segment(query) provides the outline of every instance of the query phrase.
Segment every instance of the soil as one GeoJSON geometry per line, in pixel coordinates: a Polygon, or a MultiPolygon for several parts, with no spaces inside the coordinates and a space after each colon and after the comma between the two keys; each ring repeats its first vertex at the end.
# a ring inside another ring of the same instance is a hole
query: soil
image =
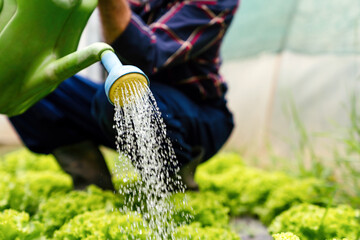
{"type": "Polygon", "coordinates": [[[272,240],[271,236],[268,232],[266,227],[258,220],[251,217],[238,217],[236,218],[232,218],[230,221],[230,225],[231,229],[237,233],[238,233],[241,238],[241,240],[272,240]]]}

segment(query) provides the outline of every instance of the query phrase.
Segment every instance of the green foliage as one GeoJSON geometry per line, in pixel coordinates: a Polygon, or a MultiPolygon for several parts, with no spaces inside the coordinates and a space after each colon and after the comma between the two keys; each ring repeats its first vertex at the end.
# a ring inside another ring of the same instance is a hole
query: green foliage
{"type": "MultiPolygon", "coordinates": [[[[0,204],[0,209],[11,208],[19,210],[24,210],[32,214],[36,212],[39,203],[57,192],[66,193],[72,189],[72,185],[70,177],[61,170],[56,161],[52,155],[43,155],[33,153],[26,149],[21,149],[2,156],[0,160],[0,168],[2,172],[2,178],[0,181],[0,191],[1,195],[0,204]],[[14,177],[10,178],[12,174],[14,177]]],[[[121,177],[116,182],[117,185],[126,185],[121,177]]],[[[114,157],[114,153],[109,151],[108,152],[109,156],[114,157]]]]}
{"type": "Polygon", "coordinates": [[[221,228],[211,227],[201,227],[199,223],[194,223],[190,225],[185,225],[178,228],[176,232],[174,234],[175,239],[197,240],[199,239],[204,240],[240,240],[240,237],[235,233],[229,230],[221,228]]]}
{"type": "Polygon", "coordinates": [[[10,204],[11,192],[11,186],[13,181],[13,177],[9,174],[6,172],[0,171],[0,177],[1,175],[0,184],[0,211],[4,209],[9,208],[10,204]]]}
{"type": "Polygon", "coordinates": [[[256,207],[263,204],[268,199],[268,195],[274,190],[282,187],[282,186],[290,181],[290,177],[282,173],[277,172],[271,173],[263,171],[257,169],[247,168],[244,172],[242,181],[237,181],[242,184],[240,184],[242,192],[238,191],[239,195],[238,201],[234,200],[231,202],[230,207],[232,207],[232,212],[236,214],[249,213],[254,214],[256,207]]]}
{"type": "Polygon", "coordinates": [[[324,181],[318,179],[312,178],[306,179],[291,179],[279,188],[274,189],[270,193],[266,201],[263,205],[256,208],[255,211],[258,216],[260,216],[261,221],[266,225],[270,224],[273,219],[282,212],[286,210],[295,205],[302,203],[311,203],[321,205],[326,205],[329,196],[332,189],[327,187],[324,181]]]}
{"type": "Polygon", "coordinates": [[[145,228],[141,217],[132,213],[125,215],[118,212],[108,212],[104,210],[96,210],[79,215],[70,220],[70,221],[61,227],[54,235],[54,239],[64,240],[65,239],[80,239],[93,240],[97,239],[118,240],[124,240],[133,239],[135,240],[144,239],[151,234],[148,229],[145,228]]]}
{"type": "Polygon", "coordinates": [[[225,197],[225,204],[229,207],[232,214],[237,216],[238,212],[235,208],[239,205],[237,202],[240,197],[242,191],[241,186],[241,181],[245,181],[242,177],[245,168],[241,159],[238,154],[232,153],[230,154],[225,154],[217,155],[203,164],[198,167],[197,171],[195,176],[201,190],[202,191],[210,191],[222,196],[225,197]]]}
{"type": "Polygon", "coordinates": [[[359,182],[360,171],[360,119],[359,98],[357,93],[351,96],[351,103],[348,115],[350,120],[350,126],[346,130],[346,134],[341,140],[341,144],[345,145],[346,152],[344,153],[343,149],[336,150],[335,154],[335,160],[338,173],[341,184],[341,188],[339,190],[341,201],[348,202],[360,209],[360,180],[359,182]]]}
{"type": "Polygon", "coordinates": [[[209,192],[201,193],[187,192],[186,194],[183,193],[179,193],[172,196],[172,200],[174,204],[175,212],[173,217],[176,222],[182,224],[188,224],[192,222],[199,222],[201,227],[211,226],[213,227],[224,228],[228,227],[229,221],[229,209],[223,205],[223,200],[217,195],[213,193],[209,192]]]}
{"type": "Polygon", "coordinates": [[[197,169],[196,179],[202,191],[211,191],[216,193],[225,197],[225,205],[229,207],[231,215],[252,214],[256,206],[263,204],[266,200],[269,193],[273,190],[285,184],[291,180],[290,177],[282,173],[269,173],[262,170],[243,166],[239,156],[235,154],[227,155],[220,154],[219,157],[215,157],[204,164],[197,169]]]}
{"type": "Polygon", "coordinates": [[[274,234],[271,236],[275,239],[273,240],[300,240],[299,237],[290,232],[287,232],[283,233],[274,234]]]}
{"type": "Polygon", "coordinates": [[[280,172],[267,172],[259,169],[243,166],[239,157],[234,154],[228,155],[219,154],[198,168],[196,179],[202,191],[210,191],[215,193],[224,197],[224,203],[230,210],[231,215],[235,216],[249,214],[259,216],[265,224],[269,224],[277,215],[295,205],[303,202],[325,205],[332,189],[326,186],[325,181],[313,178],[299,179],[292,177],[280,172]]]}
{"type": "Polygon", "coordinates": [[[218,154],[213,157],[209,160],[202,164],[197,168],[197,173],[200,172],[205,175],[207,174],[210,175],[221,175],[230,171],[235,170],[235,172],[238,168],[242,168],[244,165],[243,161],[240,156],[239,154],[231,152],[227,153],[224,153],[218,154]]]}
{"type": "Polygon", "coordinates": [[[50,197],[47,201],[40,203],[39,209],[34,217],[37,220],[44,223],[45,228],[45,232],[48,237],[51,237],[54,231],[58,229],[65,223],[77,215],[90,211],[102,209],[110,210],[120,208],[123,204],[123,197],[119,195],[116,195],[111,192],[102,190],[95,186],[89,186],[86,192],[78,191],[73,191],[66,194],[60,194],[50,197]]]}
{"type": "Polygon", "coordinates": [[[53,194],[59,192],[64,193],[69,192],[72,188],[72,182],[70,177],[61,171],[55,160],[52,156],[35,154],[25,149],[21,149],[4,155],[0,161],[0,169],[2,178],[0,181],[0,210],[3,209],[10,208],[21,211],[25,211],[32,215],[36,212],[39,204],[53,194]]]}
{"type": "Polygon", "coordinates": [[[3,156],[0,160],[0,170],[2,170],[12,174],[21,174],[26,171],[49,171],[60,172],[62,171],[56,161],[52,155],[47,155],[35,154],[24,148],[11,152],[3,156]]]}
{"type": "Polygon", "coordinates": [[[287,231],[295,233],[302,240],[319,240],[339,238],[357,239],[358,237],[360,226],[359,222],[360,212],[359,210],[355,210],[348,206],[344,205],[334,208],[325,208],[309,204],[301,204],[290,209],[277,216],[269,227],[269,231],[272,233],[288,232],[287,231]]]}
{"type": "Polygon", "coordinates": [[[69,192],[72,188],[72,181],[70,177],[66,174],[60,172],[44,171],[38,172],[28,171],[18,176],[11,186],[10,208],[21,211],[25,211],[32,215],[36,212],[39,204],[43,201],[50,197],[52,194],[69,192]]]}
{"type": "MultiPolygon", "coordinates": [[[[297,240],[296,236],[286,232],[292,232],[304,240],[310,239],[314,240],[355,239],[360,236],[360,212],[346,206],[335,208],[327,208],[301,203],[311,203],[321,205],[326,205],[332,189],[327,187],[324,181],[313,178],[298,179],[279,172],[269,172],[245,166],[237,153],[223,153],[217,155],[199,167],[195,178],[200,186],[201,192],[197,193],[191,192],[174,194],[170,200],[174,202],[174,220],[180,226],[173,234],[174,239],[239,239],[237,235],[229,230],[229,215],[252,214],[260,217],[263,222],[268,223],[272,222],[270,229],[275,239],[297,240]]],[[[61,171],[53,157],[33,154],[24,149],[7,155],[0,160],[0,211],[11,208],[16,210],[5,210],[0,215],[0,239],[36,239],[45,237],[59,239],[145,239],[152,235],[140,216],[130,213],[121,213],[116,210],[122,207],[126,201],[133,200],[135,206],[126,206],[126,209],[133,209],[139,206],[144,208],[146,193],[139,193],[140,182],[135,172],[129,168],[119,171],[114,168],[114,184],[120,193],[116,195],[111,192],[101,190],[93,185],[83,192],[73,191],[71,177],[61,171]],[[27,211],[21,213],[16,211],[27,211]]],[[[130,163],[124,158],[117,158],[115,165],[124,166],[130,163]]],[[[109,152],[109,157],[114,158],[114,152],[109,152]]]]}
{"type": "Polygon", "coordinates": [[[10,239],[18,240],[25,240],[46,239],[42,236],[43,228],[42,224],[36,221],[30,221],[29,215],[26,213],[13,210],[10,209],[0,213],[0,240],[12,240],[10,239]]]}

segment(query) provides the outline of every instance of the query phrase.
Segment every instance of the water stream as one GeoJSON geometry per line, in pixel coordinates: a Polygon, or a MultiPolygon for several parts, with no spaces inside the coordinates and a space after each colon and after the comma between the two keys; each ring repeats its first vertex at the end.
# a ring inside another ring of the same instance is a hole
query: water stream
{"type": "MultiPolygon", "coordinates": [[[[132,195],[127,201],[124,211],[134,210],[142,215],[148,227],[152,230],[153,235],[147,239],[173,239],[172,234],[175,231],[176,225],[171,217],[174,210],[169,198],[173,192],[184,192],[184,187],[176,173],[178,169],[175,154],[170,141],[166,135],[166,128],[154,98],[149,88],[143,84],[135,83],[128,83],[125,88],[118,89],[118,94],[119,98],[115,100],[115,104],[114,127],[117,132],[117,137],[116,142],[119,154],[124,155],[130,160],[135,168],[140,180],[132,184],[124,186],[120,189],[120,194],[132,195]],[[121,108],[119,102],[124,102],[121,108]]],[[[123,173],[128,165],[124,164],[114,167],[123,173]]],[[[129,176],[122,177],[124,182],[130,181],[129,176]]]]}

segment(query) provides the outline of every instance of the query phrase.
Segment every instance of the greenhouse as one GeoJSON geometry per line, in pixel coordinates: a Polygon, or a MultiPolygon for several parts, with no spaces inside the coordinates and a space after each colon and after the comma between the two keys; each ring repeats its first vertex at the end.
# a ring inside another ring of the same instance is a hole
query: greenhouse
{"type": "Polygon", "coordinates": [[[360,240],[360,90],[360,2],[353,0],[334,1],[290,0],[178,0],[0,0],[0,239],[109,239],[302,240],[360,240]]]}

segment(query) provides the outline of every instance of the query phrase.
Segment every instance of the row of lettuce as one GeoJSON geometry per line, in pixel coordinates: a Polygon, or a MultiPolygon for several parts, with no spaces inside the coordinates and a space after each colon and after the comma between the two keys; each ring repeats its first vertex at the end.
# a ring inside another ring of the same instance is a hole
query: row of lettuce
{"type": "MultiPolygon", "coordinates": [[[[355,240],[360,240],[360,210],[351,207],[347,205],[333,205],[333,198],[336,190],[336,186],[319,179],[311,178],[296,178],[282,172],[269,172],[259,169],[245,166],[238,155],[234,153],[220,154],[215,158],[199,167],[199,170],[196,177],[202,192],[211,192],[221,196],[223,205],[228,207],[231,216],[251,215],[257,217],[267,226],[270,233],[274,234],[284,232],[292,232],[302,240],[348,239],[355,240]]],[[[286,235],[281,235],[279,239],[287,239],[282,237],[286,235]]]]}
{"type": "MultiPolygon", "coordinates": [[[[330,201],[335,188],[316,178],[298,179],[279,172],[269,172],[245,166],[239,155],[232,153],[221,153],[199,167],[196,176],[201,191],[197,193],[173,194],[172,199],[175,210],[172,217],[179,226],[172,235],[172,239],[239,239],[238,235],[229,229],[229,219],[234,216],[251,215],[259,218],[267,227],[276,240],[286,239],[291,240],[360,239],[360,212],[348,206],[332,206],[330,201]],[[186,199],[187,205],[180,204],[186,199]],[[188,219],[183,216],[194,216],[188,219]]],[[[91,186],[85,191],[73,191],[70,177],[62,171],[51,156],[36,155],[22,149],[3,156],[0,161],[0,239],[148,239],[152,234],[143,221],[142,217],[130,211],[125,213],[121,211],[128,197],[135,197],[110,192],[91,186]]],[[[116,186],[121,186],[125,184],[121,177],[114,180],[116,186]]],[[[145,204],[141,200],[136,204],[145,204]]],[[[137,181],[135,176],[131,181],[137,181]]]]}

